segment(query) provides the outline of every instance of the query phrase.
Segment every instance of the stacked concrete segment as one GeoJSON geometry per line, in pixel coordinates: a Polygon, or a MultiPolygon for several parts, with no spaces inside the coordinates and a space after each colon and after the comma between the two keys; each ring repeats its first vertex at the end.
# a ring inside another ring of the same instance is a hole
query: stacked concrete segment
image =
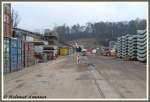
{"type": "Polygon", "coordinates": [[[117,52],[117,56],[121,58],[122,56],[122,37],[118,37],[117,40],[116,46],[117,52]]]}
{"type": "Polygon", "coordinates": [[[137,35],[133,35],[133,36],[128,37],[128,57],[131,59],[136,59],[137,55],[137,35]]]}
{"type": "Polygon", "coordinates": [[[137,35],[130,35],[128,34],[124,36],[119,37],[118,36],[116,45],[117,51],[117,56],[121,58],[137,59],[138,60],[142,62],[145,62],[146,60],[146,56],[147,50],[146,52],[147,47],[146,49],[147,43],[146,34],[146,30],[137,30],[137,35]]]}
{"type": "Polygon", "coordinates": [[[138,33],[137,38],[137,58],[138,60],[144,62],[142,61],[146,61],[146,48],[147,50],[146,45],[147,45],[146,38],[146,30],[138,30],[137,33],[138,33]]]}
{"type": "Polygon", "coordinates": [[[128,34],[124,36],[122,36],[122,58],[127,58],[128,56],[128,38],[132,36],[128,34]]]}

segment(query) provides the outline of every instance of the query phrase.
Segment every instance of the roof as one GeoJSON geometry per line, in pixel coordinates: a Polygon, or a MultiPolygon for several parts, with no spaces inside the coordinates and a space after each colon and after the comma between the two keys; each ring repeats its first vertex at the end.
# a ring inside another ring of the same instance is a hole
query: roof
{"type": "MultiPolygon", "coordinates": [[[[35,37],[43,38],[43,35],[39,33],[35,32],[33,32],[19,28],[13,28],[13,30],[18,31],[26,33],[21,35],[25,35],[35,37]]],[[[20,34],[20,33],[19,32],[19,34],[20,34]]]]}
{"type": "Polygon", "coordinates": [[[44,45],[46,44],[42,41],[31,41],[35,44],[33,45],[44,45]]]}

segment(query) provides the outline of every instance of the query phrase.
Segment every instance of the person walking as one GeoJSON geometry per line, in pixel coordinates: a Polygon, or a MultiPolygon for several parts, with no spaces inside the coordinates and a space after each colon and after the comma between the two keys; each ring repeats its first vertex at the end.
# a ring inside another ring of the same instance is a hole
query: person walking
{"type": "Polygon", "coordinates": [[[80,57],[81,56],[77,55],[77,64],[81,63],[80,62],[80,57]]]}

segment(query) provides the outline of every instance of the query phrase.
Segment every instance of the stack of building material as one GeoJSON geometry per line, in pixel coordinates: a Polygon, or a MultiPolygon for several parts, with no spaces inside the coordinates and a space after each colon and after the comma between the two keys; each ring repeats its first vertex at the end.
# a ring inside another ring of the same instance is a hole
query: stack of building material
{"type": "Polygon", "coordinates": [[[130,37],[130,35],[126,34],[128,35],[122,36],[122,58],[128,58],[128,37],[130,37]]]}
{"type": "Polygon", "coordinates": [[[134,42],[133,41],[133,37],[131,36],[132,37],[128,37],[128,57],[131,59],[133,59],[133,53],[134,55],[133,50],[134,45],[133,47],[134,42]]]}
{"type": "Polygon", "coordinates": [[[133,35],[133,47],[134,45],[133,50],[133,59],[137,59],[137,35],[133,35]]]}
{"type": "Polygon", "coordinates": [[[126,52],[127,48],[125,47],[127,47],[126,43],[127,41],[126,36],[122,36],[122,56],[120,57],[124,58],[126,56],[126,52]]]}
{"type": "Polygon", "coordinates": [[[116,47],[117,51],[117,55],[120,59],[122,55],[122,37],[118,37],[117,40],[116,47]]]}
{"type": "Polygon", "coordinates": [[[146,60],[146,48],[147,50],[146,46],[147,42],[146,41],[146,30],[137,30],[137,35],[132,35],[132,36],[127,34],[127,35],[120,37],[117,38],[117,45],[116,43],[117,49],[117,55],[118,57],[127,58],[132,60],[136,60],[136,59],[142,62],[145,62],[146,60]]]}
{"type": "Polygon", "coordinates": [[[9,54],[10,50],[10,46],[9,48],[10,44],[10,39],[6,37],[4,37],[4,46],[3,44],[4,50],[4,62],[3,60],[4,64],[4,70],[3,68],[4,72],[3,70],[4,74],[11,72],[10,71],[10,52],[9,54]]]}
{"type": "Polygon", "coordinates": [[[128,37],[128,55],[129,59],[134,60],[136,59],[137,53],[137,35],[133,35],[133,36],[128,37]]]}
{"type": "Polygon", "coordinates": [[[137,41],[137,59],[142,62],[146,61],[146,30],[137,30],[138,35],[136,36],[138,36],[137,41]]]}

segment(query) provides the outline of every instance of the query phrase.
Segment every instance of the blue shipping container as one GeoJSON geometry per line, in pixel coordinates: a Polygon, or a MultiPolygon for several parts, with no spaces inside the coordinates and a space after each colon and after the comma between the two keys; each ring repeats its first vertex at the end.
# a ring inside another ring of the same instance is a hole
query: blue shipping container
{"type": "Polygon", "coordinates": [[[17,55],[11,55],[10,58],[11,56],[11,61],[17,61],[17,55]]]}
{"type": "Polygon", "coordinates": [[[10,55],[17,55],[17,51],[18,53],[17,48],[10,48],[11,52],[10,50],[10,55]]]}
{"type": "Polygon", "coordinates": [[[22,48],[22,42],[19,38],[17,42],[17,47],[20,48],[22,48]]]}
{"type": "Polygon", "coordinates": [[[21,61],[22,60],[22,56],[20,55],[18,55],[18,61],[21,61]]]}
{"type": "Polygon", "coordinates": [[[23,64],[24,61],[23,59],[24,57],[24,53],[23,55],[24,50],[23,41],[18,39],[12,38],[4,38],[4,57],[5,55],[4,62],[4,73],[8,72],[12,72],[17,70],[21,70],[19,69],[23,68],[24,64],[23,66],[24,62],[23,64]]]}
{"type": "Polygon", "coordinates": [[[17,63],[15,62],[11,62],[11,72],[15,71],[19,68],[17,68],[17,63]]]}
{"type": "Polygon", "coordinates": [[[19,64],[22,60],[22,57],[20,56],[19,55],[17,60],[19,64]]]}
{"type": "Polygon", "coordinates": [[[11,72],[17,70],[17,55],[11,55],[11,63],[10,61],[11,68],[11,72]]]}
{"type": "Polygon", "coordinates": [[[17,39],[11,39],[11,47],[17,47],[17,39]]]}
{"type": "Polygon", "coordinates": [[[22,54],[22,50],[20,48],[16,50],[18,50],[18,53],[16,54],[21,55],[22,54]]]}

